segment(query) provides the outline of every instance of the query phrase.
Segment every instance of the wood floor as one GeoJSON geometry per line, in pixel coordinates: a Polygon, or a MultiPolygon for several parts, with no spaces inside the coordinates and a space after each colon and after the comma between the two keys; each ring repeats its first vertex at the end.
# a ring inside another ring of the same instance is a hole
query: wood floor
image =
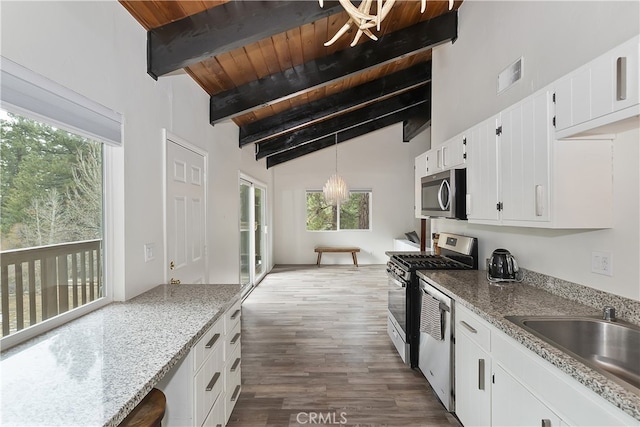
{"type": "Polygon", "coordinates": [[[344,266],[276,267],[242,304],[242,391],[228,425],[234,427],[268,426],[272,427],[330,425],[368,426],[460,426],[455,417],[446,412],[419,371],[412,370],[401,362],[386,332],[387,304],[387,283],[384,266],[344,266]]]}

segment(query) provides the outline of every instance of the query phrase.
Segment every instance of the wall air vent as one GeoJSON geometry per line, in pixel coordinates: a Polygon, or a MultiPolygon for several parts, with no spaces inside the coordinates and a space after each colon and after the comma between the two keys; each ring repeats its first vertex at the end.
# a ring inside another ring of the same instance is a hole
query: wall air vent
{"type": "Polygon", "coordinates": [[[497,92],[498,94],[510,87],[519,80],[521,79],[523,71],[523,57],[520,57],[519,59],[510,65],[501,72],[499,73],[497,81],[497,92]]]}

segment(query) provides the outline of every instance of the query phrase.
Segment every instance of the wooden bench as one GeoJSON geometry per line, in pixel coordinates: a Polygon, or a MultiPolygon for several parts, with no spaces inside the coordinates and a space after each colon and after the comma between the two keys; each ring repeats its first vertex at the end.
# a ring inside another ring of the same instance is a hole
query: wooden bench
{"type": "Polygon", "coordinates": [[[317,266],[320,266],[322,254],[326,252],[331,253],[345,253],[350,252],[352,256],[353,262],[356,267],[358,266],[356,253],[360,252],[360,248],[356,247],[335,247],[321,246],[315,248],[315,252],[318,253],[317,260],[317,266]]]}

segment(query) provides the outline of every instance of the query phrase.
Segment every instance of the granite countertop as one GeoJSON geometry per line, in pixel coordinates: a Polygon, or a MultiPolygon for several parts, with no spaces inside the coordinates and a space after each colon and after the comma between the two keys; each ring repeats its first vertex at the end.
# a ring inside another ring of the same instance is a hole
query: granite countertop
{"type": "Polygon", "coordinates": [[[240,299],[240,285],[162,285],[126,302],[113,303],[3,352],[0,357],[0,424],[4,426],[18,425],[77,426],[116,426],[179,360],[186,355],[191,347],[224,312],[240,299]]]}
{"type": "Polygon", "coordinates": [[[601,316],[601,310],[554,294],[528,283],[510,283],[502,285],[490,284],[486,277],[486,271],[431,271],[421,270],[417,274],[454,299],[456,304],[463,305],[523,345],[633,417],[640,420],[640,396],[626,389],[583,364],[571,356],[554,347],[507,320],[503,316],[547,315],[552,316],[601,316]]]}

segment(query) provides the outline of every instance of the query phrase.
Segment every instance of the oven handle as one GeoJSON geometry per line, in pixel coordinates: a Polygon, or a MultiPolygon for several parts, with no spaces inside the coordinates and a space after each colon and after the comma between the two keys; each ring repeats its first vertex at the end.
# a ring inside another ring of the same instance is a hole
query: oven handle
{"type": "Polygon", "coordinates": [[[389,280],[391,281],[399,287],[404,288],[406,288],[406,283],[400,281],[394,278],[395,277],[388,276],[389,280]]]}

